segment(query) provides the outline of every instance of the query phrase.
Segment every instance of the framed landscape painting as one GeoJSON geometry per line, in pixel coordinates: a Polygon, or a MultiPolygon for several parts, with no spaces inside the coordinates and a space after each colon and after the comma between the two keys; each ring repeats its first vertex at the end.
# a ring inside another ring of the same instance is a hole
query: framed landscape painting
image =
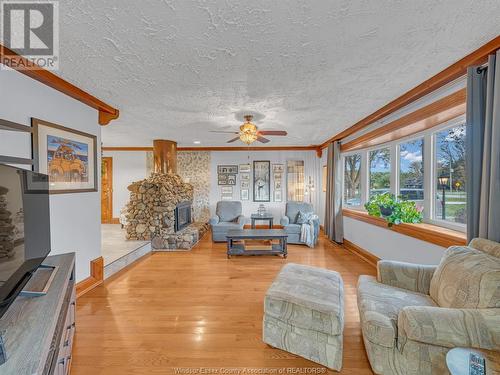
{"type": "Polygon", "coordinates": [[[49,175],[50,193],[66,193],[89,192],[97,191],[97,137],[93,135],[38,119],[32,117],[33,137],[33,152],[35,171],[49,175]]]}
{"type": "Polygon", "coordinates": [[[253,184],[254,185],[253,192],[254,202],[270,202],[270,161],[254,161],[253,164],[254,177],[253,184]]]}

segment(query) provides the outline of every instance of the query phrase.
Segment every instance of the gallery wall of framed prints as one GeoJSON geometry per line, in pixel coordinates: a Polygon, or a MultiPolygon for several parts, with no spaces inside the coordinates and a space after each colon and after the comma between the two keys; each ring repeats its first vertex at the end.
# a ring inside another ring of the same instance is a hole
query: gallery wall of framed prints
{"type": "Polygon", "coordinates": [[[221,200],[233,200],[233,186],[235,186],[237,182],[238,169],[238,165],[217,165],[217,177],[218,185],[221,186],[221,200]]]}
{"type": "MultiPolygon", "coordinates": [[[[291,161],[280,160],[276,162],[269,160],[254,160],[244,164],[232,165],[225,164],[217,165],[217,183],[220,188],[219,191],[221,200],[239,200],[243,201],[264,203],[269,202],[283,203],[287,201],[288,190],[287,187],[289,174],[293,177],[298,173],[288,173],[290,169],[294,172],[299,168],[298,178],[292,178],[293,191],[303,190],[303,175],[304,161],[291,161]],[[293,167],[297,164],[296,168],[287,168],[290,163],[293,167]]],[[[294,200],[300,200],[300,194],[293,194],[294,200]]]]}

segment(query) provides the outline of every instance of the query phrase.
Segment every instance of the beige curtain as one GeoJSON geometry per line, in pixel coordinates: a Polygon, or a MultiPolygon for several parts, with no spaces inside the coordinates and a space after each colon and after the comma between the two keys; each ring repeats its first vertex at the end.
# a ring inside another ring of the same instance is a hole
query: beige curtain
{"type": "Polygon", "coordinates": [[[328,148],[327,161],[327,187],[326,196],[325,219],[325,224],[324,228],[326,236],[331,240],[339,243],[343,243],[343,228],[342,205],[342,170],[340,154],[340,142],[337,141],[330,144],[328,148]]]}
{"type": "Polygon", "coordinates": [[[304,161],[292,161],[287,161],[287,201],[304,201],[304,161]]]}

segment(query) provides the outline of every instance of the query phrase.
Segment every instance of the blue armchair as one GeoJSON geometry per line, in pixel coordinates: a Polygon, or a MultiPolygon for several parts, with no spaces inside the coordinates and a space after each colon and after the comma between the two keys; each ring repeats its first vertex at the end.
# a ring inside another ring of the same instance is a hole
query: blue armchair
{"type": "Polygon", "coordinates": [[[226,235],[229,230],[236,229],[243,229],[245,222],[245,218],[242,214],[242,205],[240,201],[218,201],[216,208],[216,215],[209,220],[209,224],[211,225],[212,233],[212,242],[226,242],[226,235]]]}
{"type": "MultiPolygon", "coordinates": [[[[301,233],[301,224],[297,224],[297,218],[299,211],[303,213],[313,213],[314,211],[312,205],[308,203],[291,201],[286,204],[285,216],[281,218],[280,223],[288,234],[288,238],[287,242],[295,244],[304,244],[300,241],[301,233]]],[[[313,219],[314,231],[314,243],[316,243],[318,239],[319,233],[319,225],[320,227],[319,219],[313,219]]]]}

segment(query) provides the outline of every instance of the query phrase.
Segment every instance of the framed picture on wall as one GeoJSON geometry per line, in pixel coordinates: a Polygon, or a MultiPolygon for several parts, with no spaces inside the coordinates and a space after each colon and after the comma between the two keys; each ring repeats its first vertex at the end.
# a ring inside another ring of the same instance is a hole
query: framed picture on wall
{"type": "Polygon", "coordinates": [[[280,174],[284,172],[284,165],[282,164],[273,164],[273,172],[276,173],[280,173],[280,174]]]}
{"type": "Polygon", "coordinates": [[[33,151],[35,171],[49,175],[50,193],[68,193],[91,192],[97,191],[97,137],[93,135],[38,119],[32,117],[33,139],[33,151]]]}
{"type": "Polygon", "coordinates": [[[237,174],[238,172],[238,166],[236,165],[219,165],[218,168],[218,174],[237,174]]]}
{"type": "Polygon", "coordinates": [[[274,201],[277,202],[282,202],[282,190],[275,190],[274,193],[274,201]]]}
{"type": "Polygon", "coordinates": [[[248,181],[249,183],[250,179],[250,173],[241,173],[240,176],[240,180],[243,181],[248,181]]]}
{"type": "Polygon", "coordinates": [[[228,183],[227,184],[228,179],[228,175],[224,174],[219,174],[218,177],[218,185],[227,185],[228,183]]]}
{"type": "Polygon", "coordinates": [[[233,187],[231,186],[225,186],[221,187],[221,200],[233,200],[233,187]]]}
{"type": "Polygon", "coordinates": [[[241,181],[240,183],[240,187],[243,189],[249,189],[250,187],[250,182],[248,181],[241,181]]]}
{"type": "Polygon", "coordinates": [[[232,174],[228,175],[227,176],[227,185],[236,185],[236,175],[232,174]]]}
{"type": "Polygon", "coordinates": [[[251,172],[251,168],[250,164],[240,164],[239,167],[239,172],[242,173],[249,173],[251,172]]]}
{"type": "Polygon", "coordinates": [[[254,161],[253,164],[254,177],[253,182],[253,194],[254,202],[270,202],[270,161],[254,161]]]}
{"type": "Polygon", "coordinates": [[[244,201],[248,201],[249,199],[249,189],[241,189],[240,192],[240,200],[244,201]]]}

